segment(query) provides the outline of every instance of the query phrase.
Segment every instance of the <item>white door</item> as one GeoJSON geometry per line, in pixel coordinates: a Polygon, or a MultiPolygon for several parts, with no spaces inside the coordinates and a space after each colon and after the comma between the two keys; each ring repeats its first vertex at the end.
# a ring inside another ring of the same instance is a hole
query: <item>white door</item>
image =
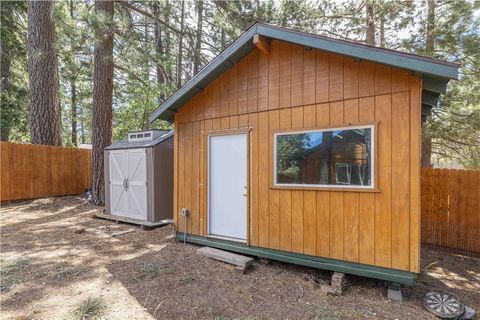
{"type": "Polygon", "coordinates": [[[109,161],[111,214],[131,218],[147,220],[147,188],[146,165],[146,149],[129,149],[127,150],[116,150],[110,151],[109,161]]]}
{"type": "Polygon", "coordinates": [[[128,194],[128,190],[126,184],[126,180],[128,173],[128,167],[127,150],[112,150],[109,154],[109,166],[110,188],[110,199],[111,215],[128,216],[129,211],[128,194]]]}
{"type": "Polygon", "coordinates": [[[129,217],[138,219],[147,220],[147,188],[146,165],[146,149],[131,149],[127,151],[128,157],[128,178],[127,182],[129,203],[129,217]]]}
{"type": "Polygon", "coordinates": [[[209,220],[208,218],[209,235],[214,236],[227,238],[238,241],[245,241],[247,237],[247,133],[223,135],[210,136],[208,142],[209,190],[208,199],[209,220]]]}

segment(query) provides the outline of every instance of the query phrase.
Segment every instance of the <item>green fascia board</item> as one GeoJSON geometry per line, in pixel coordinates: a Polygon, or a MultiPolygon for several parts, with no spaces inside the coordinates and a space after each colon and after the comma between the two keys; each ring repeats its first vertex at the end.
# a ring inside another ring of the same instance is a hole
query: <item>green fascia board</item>
{"type": "MultiPolygon", "coordinates": [[[[264,258],[326,270],[388,281],[412,286],[417,275],[411,272],[373,266],[351,262],[301,254],[265,248],[249,246],[245,244],[237,242],[206,237],[191,235],[187,234],[186,241],[192,243],[221,249],[264,258]]],[[[176,232],[176,240],[183,241],[184,237],[184,233],[176,232]]]]}
{"type": "Polygon", "coordinates": [[[348,56],[358,59],[370,61],[408,70],[438,81],[432,84],[436,88],[431,90],[439,90],[448,83],[449,79],[458,79],[458,64],[433,59],[416,55],[367,45],[348,41],[334,39],[322,36],[295,31],[260,23],[255,23],[234,42],[208,64],[197,74],[156,109],[152,113],[149,118],[150,123],[159,118],[173,123],[174,115],[186,102],[254,49],[253,38],[255,34],[308,47],[348,56]]]}

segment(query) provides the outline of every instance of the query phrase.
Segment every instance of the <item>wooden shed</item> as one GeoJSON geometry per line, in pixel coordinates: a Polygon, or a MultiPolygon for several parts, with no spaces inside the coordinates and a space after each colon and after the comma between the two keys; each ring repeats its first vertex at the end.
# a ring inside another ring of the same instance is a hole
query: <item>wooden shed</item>
{"type": "Polygon", "coordinates": [[[407,284],[412,284],[420,268],[420,138],[422,117],[445,91],[448,81],[458,77],[458,65],[421,56],[256,23],[151,114],[150,122],[159,118],[175,123],[174,156],[174,218],[177,237],[195,243],[277,260],[407,284]]]}

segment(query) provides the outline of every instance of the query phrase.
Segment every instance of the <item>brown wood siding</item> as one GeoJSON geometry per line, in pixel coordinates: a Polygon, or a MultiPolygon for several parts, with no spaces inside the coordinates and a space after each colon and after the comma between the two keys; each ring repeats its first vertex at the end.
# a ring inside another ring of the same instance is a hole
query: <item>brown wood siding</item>
{"type": "Polygon", "coordinates": [[[205,133],[250,128],[250,149],[251,155],[249,241],[250,245],[338,259],[414,272],[419,272],[420,160],[420,104],[421,80],[408,72],[315,50],[309,50],[279,41],[272,41],[270,55],[255,50],[213,82],[201,93],[186,104],[176,115],[175,221],[177,230],[184,232],[184,222],[179,212],[184,207],[191,209],[186,232],[201,235],[207,235],[206,224],[206,164],[205,133]],[[278,189],[271,188],[273,177],[273,133],[279,130],[305,129],[362,124],[377,122],[376,161],[377,192],[278,189]]]}

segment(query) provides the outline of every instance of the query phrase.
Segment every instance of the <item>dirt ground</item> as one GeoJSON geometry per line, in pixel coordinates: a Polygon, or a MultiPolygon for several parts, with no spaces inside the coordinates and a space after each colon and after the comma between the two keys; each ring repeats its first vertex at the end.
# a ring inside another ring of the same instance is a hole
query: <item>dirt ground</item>
{"type": "Polygon", "coordinates": [[[403,288],[405,301],[401,303],[389,301],[386,297],[385,284],[381,281],[348,276],[348,288],[342,297],[326,296],[320,289],[319,284],[329,282],[329,272],[277,262],[263,263],[258,260],[246,275],[238,274],[232,266],[197,255],[195,245],[184,244],[173,239],[173,228],[169,226],[146,232],[137,227],[93,218],[92,214],[102,211],[79,196],[43,199],[4,206],[0,209],[2,281],[0,297],[1,303],[0,319],[74,319],[74,312],[82,302],[90,298],[102,301],[103,313],[99,318],[116,319],[414,319],[434,319],[421,307],[422,295],[431,290],[444,290],[456,293],[467,305],[480,311],[480,260],[451,254],[422,250],[422,273],[412,288],[403,288]],[[135,228],[135,232],[112,238],[112,232],[135,228]],[[86,229],[77,234],[79,227],[86,229]]]}

